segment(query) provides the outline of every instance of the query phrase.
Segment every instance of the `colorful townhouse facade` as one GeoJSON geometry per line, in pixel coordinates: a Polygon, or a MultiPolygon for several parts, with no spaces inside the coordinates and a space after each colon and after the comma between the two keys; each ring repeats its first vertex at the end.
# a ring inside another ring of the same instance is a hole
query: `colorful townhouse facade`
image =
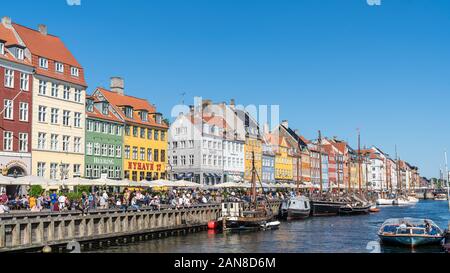
{"type": "MultiPolygon", "coordinates": [[[[30,54],[24,54],[27,50],[25,44],[21,41],[13,27],[10,18],[4,17],[0,24],[0,100],[1,104],[0,121],[0,169],[3,175],[13,177],[18,177],[31,175],[32,165],[31,153],[32,113],[32,96],[33,66],[30,54]]],[[[8,194],[16,190],[16,187],[8,187],[8,194]]]]}
{"type": "Polygon", "coordinates": [[[103,88],[97,88],[92,96],[102,96],[124,123],[123,136],[123,178],[135,181],[163,179],[167,177],[166,166],[167,168],[167,157],[168,145],[167,138],[168,124],[163,120],[163,116],[155,110],[157,108],[146,100],[124,94],[124,82],[122,78],[112,76],[110,90],[103,88]]]}
{"type": "Polygon", "coordinates": [[[39,25],[38,30],[31,29],[17,24],[12,24],[21,42],[26,47],[25,55],[29,56],[35,69],[33,80],[30,84],[32,91],[32,135],[31,139],[32,147],[32,175],[53,179],[64,179],[81,176],[84,172],[85,114],[85,91],[87,87],[84,77],[84,71],[82,67],[64,44],[60,38],[49,34],[46,25],[39,25]]]}
{"type": "Polygon", "coordinates": [[[275,153],[273,150],[272,146],[266,136],[264,136],[263,139],[262,147],[263,151],[262,158],[262,182],[267,183],[274,183],[276,182],[275,177],[275,153]]]}
{"type": "Polygon", "coordinates": [[[123,137],[124,122],[115,110],[101,94],[101,92],[94,92],[94,95],[86,98],[86,138],[85,170],[84,177],[90,179],[98,179],[103,175],[110,179],[114,179],[119,180],[123,178],[123,137]]]}

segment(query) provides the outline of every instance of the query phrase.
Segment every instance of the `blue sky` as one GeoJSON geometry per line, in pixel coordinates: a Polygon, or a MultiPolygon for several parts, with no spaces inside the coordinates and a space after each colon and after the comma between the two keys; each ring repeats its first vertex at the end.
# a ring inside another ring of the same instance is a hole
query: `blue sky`
{"type": "Polygon", "coordinates": [[[449,147],[450,126],[448,122],[450,93],[450,0],[382,0],[381,6],[370,6],[363,0],[167,0],[133,1],[81,0],[81,6],[68,6],[65,0],[21,0],[2,3],[2,16],[9,15],[15,22],[34,28],[40,23],[48,24],[50,33],[61,37],[85,69],[90,92],[97,86],[109,86],[109,76],[124,76],[127,94],[144,97],[156,104],[161,112],[168,116],[173,105],[181,102],[181,93],[186,91],[186,102],[193,104],[193,96],[200,96],[218,101],[227,101],[234,97],[239,104],[280,104],[281,118],[289,120],[291,127],[298,128],[307,138],[314,138],[320,128],[326,136],[338,136],[356,145],[356,128],[361,128],[363,145],[375,144],[393,155],[396,143],[401,158],[419,166],[425,176],[436,176],[443,161],[443,150],[449,147]]]}

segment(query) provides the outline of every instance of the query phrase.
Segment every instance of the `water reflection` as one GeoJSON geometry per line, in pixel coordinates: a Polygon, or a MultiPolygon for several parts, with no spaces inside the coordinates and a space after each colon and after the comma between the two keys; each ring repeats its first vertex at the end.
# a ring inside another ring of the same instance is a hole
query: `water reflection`
{"type": "MultiPolygon", "coordinates": [[[[359,216],[311,218],[303,221],[283,222],[279,230],[260,232],[248,232],[223,234],[212,231],[148,241],[96,250],[97,252],[170,253],[292,253],[363,253],[371,252],[372,248],[367,248],[369,243],[373,244],[378,242],[377,232],[382,223],[389,218],[411,217],[416,218],[429,218],[436,222],[443,229],[447,228],[450,216],[446,202],[423,201],[413,207],[386,207],[378,214],[359,216]]],[[[385,253],[402,253],[443,252],[439,246],[431,247],[422,247],[415,249],[409,249],[380,245],[379,250],[385,253]]]]}

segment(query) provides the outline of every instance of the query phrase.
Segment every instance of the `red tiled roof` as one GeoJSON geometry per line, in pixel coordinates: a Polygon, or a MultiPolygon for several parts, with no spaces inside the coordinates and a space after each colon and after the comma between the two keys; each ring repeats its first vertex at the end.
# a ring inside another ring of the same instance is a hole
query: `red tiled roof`
{"type": "Polygon", "coordinates": [[[11,45],[15,45],[20,43],[19,42],[16,37],[13,30],[6,27],[1,23],[0,24],[0,40],[3,40],[5,43],[5,53],[4,55],[0,55],[0,58],[3,59],[14,62],[31,66],[31,61],[25,58],[22,62],[22,60],[18,60],[8,51],[7,47],[11,45]]]}
{"type": "Polygon", "coordinates": [[[17,32],[26,45],[33,54],[53,60],[54,60],[80,68],[81,66],[64,44],[58,37],[51,35],[42,35],[39,31],[31,29],[21,25],[13,23],[14,28],[17,32]]]}
{"type": "Polygon", "coordinates": [[[125,121],[138,124],[157,127],[162,128],[168,128],[167,123],[159,124],[150,116],[148,117],[148,121],[143,121],[140,116],[138,112],[140,110],[146,110],[149,114],[156,113],[156,108],[152,105],[146,100],[126,95],[121,95],[103,88],[97,88],[105,97],[108,102],[112,105],[125,121]],[[132,119],[126,117],[122,110],[122,106],[132,106],[134,111],[132,119]]]}
{"type": "Polygon", "coordinates": [[[31,29],[21,25],[13,23],[13,27],[25,45],[30,51],[32,55],[32,62],[36,68],[36,74],[76,84],[83,86],[87,86],[84,76],[84,70],[59,37],[54,36],[49,34],[45,35],[36,30],[31,29]],[[39,68],[39,56],[48,59],[48,69],[39,68]],[[64,64],[64,73],[55,72],[55,61],[64,64]],[[71,67],[75,67],[79,69],[79,76],[77,77],[71,75],[71,67]]]}
{"type": "Polygon", "coordinates": [[[107,120],[115,122],[122,122],[122,120],[115,115],[109,111],[108,114],[109,115],[105,115],[99,111],[99,110],[94,107],[94,108],[93,112],[86,112],[87,116],[91,118],[95,118],[107,120]]]}

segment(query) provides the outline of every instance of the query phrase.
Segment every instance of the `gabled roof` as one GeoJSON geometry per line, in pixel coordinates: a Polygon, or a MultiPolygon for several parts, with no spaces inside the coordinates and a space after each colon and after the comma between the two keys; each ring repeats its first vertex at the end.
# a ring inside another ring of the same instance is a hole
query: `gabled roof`
{"type": "Polygon", "coordinates": [[[86,111],[86,114],[88,118],[92,118],[101,119],[105,120],[119,123],[123,123],[123,120],[115,115],[113,112],[109,111],[108,110],[108,115],[105,115],[95,107],[93,108],[93,112],[90,112],[86,111]]]}
{"type": "Polygon", "coordinates": [[[147,100],[125,95],[118,94],[104,88],[98,87],[96,91],[100,92],[111,105],[116,110],[123,120],[127,122],[156,127],[168,129],[168,125],[163,122],[162,124],[158,124],[151,116],[148,117],[148,121],[143,121],[140,116],[138,112],[140,110],[144,110],[151,114],[156,113],[156,108],[147,101],[147,100]],[[125,114],[122,109],[123,106],[129,106],[133,107],[133,117],[132,119],[125,116],[125,114]]]}
{"type": "Polygon", "coordinates": [[[306,147],[309,145],[307,145],[309,141],[305,139],[305,138],[300,135],[296,134],[292,129],[288,128],[281,124],[280,123],[280,128],[284,129],[300,146],[306,147]]]}
{"type": "Polygon", "coordinates": [[[25,44],[32,54],[46,58],[64,63],[76,67],[81,68],[81,66],[72,54],[58,37],[49,34],[45,35],[41,34],[39,31],[14,23],[13,22],[13,26],[25,44]]]}
{"type": "Polygon", "coordinates": [[[18,45],[22,46],[17,39],[13,29],[11,28],[6,28],[4,24],[0,22],[0,40],[4,42],[5,46],[5,53],[4,55],[0,55],[0,59],[2,59],[17,63],[26,65],[31,66],[31,61],[26,58],[24,60],[20,60],[16,59],[14,55],[9,52],[8,48],[9,46],[18,45]]]}

